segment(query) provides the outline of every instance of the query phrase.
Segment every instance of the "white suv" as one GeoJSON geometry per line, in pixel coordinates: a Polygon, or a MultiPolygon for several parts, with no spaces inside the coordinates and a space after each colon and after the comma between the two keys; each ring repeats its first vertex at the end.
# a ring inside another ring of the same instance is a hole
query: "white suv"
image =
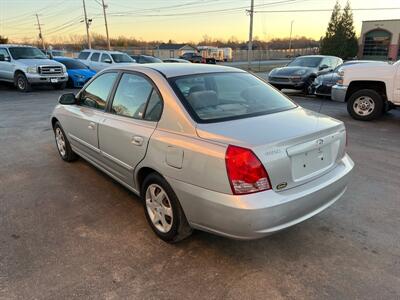
{"type": "Polygon", "coordinates": [[[125,53],[117,51],[94,50],[92,49],[90,50],[84,50],[79,53],[78,59],[82,61],[85,64],[91,69],[97,72],[109,67],[113,64],[123,64],[128,65],[137,62],[125,53]]]}

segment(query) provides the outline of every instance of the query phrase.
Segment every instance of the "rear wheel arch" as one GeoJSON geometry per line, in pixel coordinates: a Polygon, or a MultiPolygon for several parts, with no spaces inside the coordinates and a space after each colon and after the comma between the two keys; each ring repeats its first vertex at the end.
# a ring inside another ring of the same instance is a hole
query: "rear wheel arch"
{"type": "Polygon", "coordinates": [[[161,174],[154,169],[150,167],[141,167],[137,173],[136,175],[136,179],[137,189],[141,196],[143,196],[142,193],[143,184],[146,178],[147,177],[151,174],[157,174],[165,179],[161,174]]]}
{"type": "Polygon", "coordinates": [[[58,122],[59,122],[57,118],[56,117],[52,117],[51,122],[53,130],[57,121],[58,122]]]}

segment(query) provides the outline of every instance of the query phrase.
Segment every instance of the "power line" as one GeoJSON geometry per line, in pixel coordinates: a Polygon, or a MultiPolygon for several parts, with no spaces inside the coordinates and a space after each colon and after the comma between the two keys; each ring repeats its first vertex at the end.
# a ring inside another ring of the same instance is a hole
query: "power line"
{"type": "MultiPolygon", "coordinates": [[[[255,13],[290,13],[309,12],[331,12],[334,10],[332,9],[301,9],[297,10],[270,10],[266,11],[262,10],[258,11],[255,11],[255,13]]],[[[387,7],[383,8],[352,8],[351,11],[358,11],[387,10],[399,10],[400,8],[400,7],[392,7],[390,8],[387,7]]]]}

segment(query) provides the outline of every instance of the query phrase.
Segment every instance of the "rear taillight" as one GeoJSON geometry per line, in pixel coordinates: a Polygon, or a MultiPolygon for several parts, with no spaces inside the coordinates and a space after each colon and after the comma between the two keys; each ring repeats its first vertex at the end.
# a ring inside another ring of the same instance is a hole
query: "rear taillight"
{"type": "Polygon", "coordinates": [[[254,153],[250,149],[229,145],[227,149],[225,158],[228,177],[232,190],[233,194],[247,194],[271,189],[269,177],[263,165],[254,153]]]}

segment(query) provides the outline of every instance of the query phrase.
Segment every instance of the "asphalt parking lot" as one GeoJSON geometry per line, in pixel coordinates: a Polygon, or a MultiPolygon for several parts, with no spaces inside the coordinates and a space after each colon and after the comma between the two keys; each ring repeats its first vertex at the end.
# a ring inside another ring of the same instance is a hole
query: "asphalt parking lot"
{"type": "Polygon", "coordinates": [[[62,161],[57,153],[49,121],[50,114],[61,91],[41,90],[23,94],[9,87],[0,86],[0,299],[118,299],[122,298],[147,299],[400,299],[400,110],[392,110],[376,122],[361,122],[353,120],[348,116],[344,104],[322,99],[292,96],[301,106],[330,115],[345,122],[348,130],[348,151],[356,164],[352,180],[343,198],[332,207],[308,221],[269,237],[254,241],[236,241],[197,231],[191,238],[174,245],[166,244],[155,236],[146,222],[141,203],[137,197],[83,160],[69,164],[62,161]]]}

